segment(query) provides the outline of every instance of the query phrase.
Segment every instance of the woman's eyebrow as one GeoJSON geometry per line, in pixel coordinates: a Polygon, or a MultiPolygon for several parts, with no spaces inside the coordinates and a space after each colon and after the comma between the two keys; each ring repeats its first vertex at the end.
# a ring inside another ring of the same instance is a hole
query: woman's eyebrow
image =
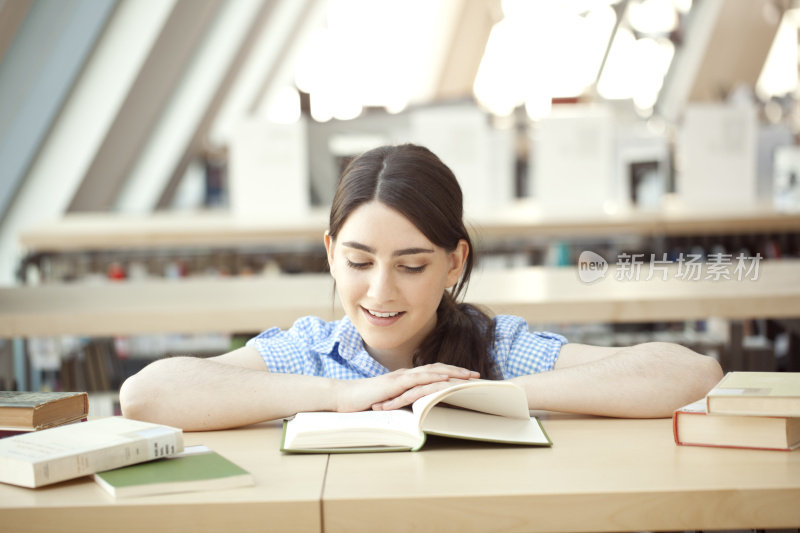
{"type": "Polygon", "coordinates": [[[434,250],[425,248],[421,248],[417,247],[418,248],[410,248],[402,249],[394,251],[392,255],[395,256],[413,255],[427,253],[434,253],[434,250]]]}
{"type": "MultiPolygon", "coordinates": [[[[433,249],[418,247],[412,247],[410,248],[400,249],[393,252],[391,256],[395,256],[413,255],[425,253],[434,253],[433,249]]],[[[373,248],[364,244],[354,241],[348,241],[342,243],[343,246],[360,250],[374,255],[377,251],[373,248]]]]}
{"type": "Polygon", "coordinates": [[[343,246],[360,250],[369,253],[374,254],[376,250],[373,248],[355,241],[349,241],[341,243],[343,246]]]}

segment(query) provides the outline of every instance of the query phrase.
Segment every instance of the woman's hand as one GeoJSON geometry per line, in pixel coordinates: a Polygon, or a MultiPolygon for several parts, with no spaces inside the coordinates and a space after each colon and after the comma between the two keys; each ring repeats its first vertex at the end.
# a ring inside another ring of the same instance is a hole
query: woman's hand
{"type": "Polygon", "coordinates": [[[372,378],[339,381],[336,388],[337,402],[337,411],[342,412],[360,411],[369,409],[382,410],[396,409],[409,405],[419,398],[423,396],[453,385],[452,380],[463,381],[480,377],[478,373],[467,369],[440,363],[436,363],[408,369],[401,369],[372,378]]]}
{"type": "Polygon", "coordinates": [[[451,378],[449,380],[417,386],[392,399],[374,404],[373,403],[372,410],[392,410],[401,408],[412,404],[418,399],[422,397],[459,384],[470,381],[466,379],[451,378]]]}

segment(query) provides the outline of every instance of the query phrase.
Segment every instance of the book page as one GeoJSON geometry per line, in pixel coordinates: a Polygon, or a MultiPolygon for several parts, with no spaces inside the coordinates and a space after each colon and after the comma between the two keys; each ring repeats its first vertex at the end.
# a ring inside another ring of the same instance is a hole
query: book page
{"type": "Polygon", "coordinates": [[[441,402],[471,410],[496,415],[527,420],[529,419],[529,412],[526,395],[520,387],[510,382],[482,380],[473,380],[426,396],[419,399],[412,406],[414,413],[419,419],[424,418],[433,405],[441,402]]]}
{"type": "Polygon", "coordinates": [[[327,412],[307,412],[299,413],[286,425],[285,448],[327,448],[365,446],[413,446],[422,441],[423,436],[412,413],[406,409],[389,411],[368,411],[347,413],[327,412]]]}
{"type": "Polygon", "coordinates": [[[474,440],[516,444],[541,445],[546,446],[552,444],[536,418],[529,417],[525,419],[504,417],[457,408],[446,407],[440,404],[431,409],[423,421],[423,429],[426,433],[474,440]]]}

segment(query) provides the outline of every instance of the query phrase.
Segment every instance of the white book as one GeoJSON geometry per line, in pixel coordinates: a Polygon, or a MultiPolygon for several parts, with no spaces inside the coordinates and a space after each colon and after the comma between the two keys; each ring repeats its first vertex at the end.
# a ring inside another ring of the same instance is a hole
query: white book
{"type": "Polygon", "coordinates": [[[57,427],[0,439],[0,482],[34,488],[107,470],[173,455],[184,450],[182,429],[118,417],[110,417],[57,427]]]}

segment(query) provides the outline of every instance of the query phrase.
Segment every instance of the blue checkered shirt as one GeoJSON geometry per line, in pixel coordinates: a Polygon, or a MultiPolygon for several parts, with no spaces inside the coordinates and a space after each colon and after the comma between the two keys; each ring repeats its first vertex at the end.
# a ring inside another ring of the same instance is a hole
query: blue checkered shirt
{"type": "MultiPolygon", "coordinates": [[[[272,328],[249,340],[246,345],[255,347],[271,372],[311,375],[340,379],[350,379],[374,377],[389,371],[369,355],[356,328],[347,317],[338,321],[328,322],[316,317],[299,318],[289,330],[272,328]]],[[[498,314],[495,318],[495,345],[492,352],[499,374],[505,379],[552,370],[561,347],[567,340],[562,336],[554,333],[530,331],[527,322],[520,317],[498,314]]]]}

